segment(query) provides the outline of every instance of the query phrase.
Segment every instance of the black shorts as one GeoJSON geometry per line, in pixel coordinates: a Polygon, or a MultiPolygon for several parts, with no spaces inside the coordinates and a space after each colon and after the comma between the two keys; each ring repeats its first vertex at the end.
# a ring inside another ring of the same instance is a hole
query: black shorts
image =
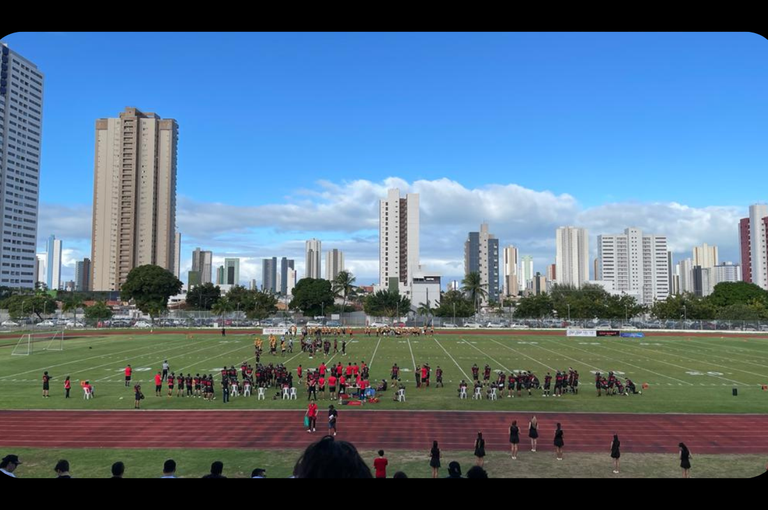
{"type": "Polygon", "coordinates": [[[125,376],[125,381],[129,381],[131,380],[131,376],[125,376]]]}
{"type": "Polygon", "coordinates": [[[330,386],[329,389],[330,393],[335,393],[336,389],[336,387],[334,386],[330,386]]]}
{"type": "Polygon", "coordinates": [[[156,388],[155,391],[157,392],[161,391],[162,385],[156,385],[155,388],[156,388]]]}
{"type": "Polygon", "coordinates": [[[44,383],[43,386],[43,390],[48,391],[49,389],[49,383],[44,383]]]}

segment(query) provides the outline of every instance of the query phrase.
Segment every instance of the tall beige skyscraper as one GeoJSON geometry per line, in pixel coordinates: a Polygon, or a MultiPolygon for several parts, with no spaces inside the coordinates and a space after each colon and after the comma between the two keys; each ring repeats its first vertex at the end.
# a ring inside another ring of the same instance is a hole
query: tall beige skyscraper
{"type": "Polygon", "coordinates": [[[175,268],[176,240],[176,177],[178,126],[174,119],[162,119],[155,113],[144,113],[135,108],[129,107],[116,118],[97,119],[96,129],[92,245],[92,284],[95,291],[119,290],[133,268],[148,264],[158,265],[173,272],[175,268]]]}
{"type": "Polygon", "coordinates": [[[589,257],[588,234],[587,229],[568,226],[557,229],[556,238],[556,260],[557,280],[560,285],[571,285],[579,288],[589,280],[589,257]]]}
{"type": "Polygon", "coordinates": [[[719,264],[718,250],[718,246],[709,246],[705,242],[701,247],[697,246],[693,248],[693,262],[694,266],[699,266],[703,268],[711,268],[719,264]]]}
{"type": "Polygon", "coordinates": [[[520,270],[519,265],[519,256],[518,249],[513,246],[504,247],[503,254],[503,297],[517,297],[519,290],[519,274],[520,270]]]}
{"type": "Polygon", "coordinates": [[[326,279],[333,282],[339,273],[345,269],[344,264],[344,257],[343,252],[337,249],[327,251],[326,256],[326,279]]]}

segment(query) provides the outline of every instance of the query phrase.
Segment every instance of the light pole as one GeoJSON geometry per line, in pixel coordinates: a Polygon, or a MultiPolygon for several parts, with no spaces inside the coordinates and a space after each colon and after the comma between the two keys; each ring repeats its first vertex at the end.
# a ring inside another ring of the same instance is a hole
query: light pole
{"type": "Polygon", "coordinates": [[[570,304],[567,303],[568,317],[568,321],[570,324],[571,319],[570,308],[570,304]]]}

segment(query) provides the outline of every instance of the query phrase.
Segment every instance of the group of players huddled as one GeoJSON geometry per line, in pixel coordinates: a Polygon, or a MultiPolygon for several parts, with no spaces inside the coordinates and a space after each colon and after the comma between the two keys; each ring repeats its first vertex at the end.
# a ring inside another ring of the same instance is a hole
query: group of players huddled
{"type": "MultiPolygon", "coordinates": [[[[549,371],[544,378],[543,386],[535,374],[531,371],[510,371],[509,376],[503,371],[497,371],[497,377],[495,381],[491,381],[491,365],[485,364],[482,383],[479,377],[480,368],[474,363],[472,370],[475,392],[482,394],[485,387],[485,398],[491,398],[494,393],[499,397],[503,397],[504,388],[507,388],[507,398],[522,397],[523,391],[527,391],[528,395],[532,396],[532,390],[542,390],[543,397],[554,396],[559,397],[566,393],[578,394],[579,378],[578,372],[570,367],[567,371],[558,369],[553,377],[549,371]],[[554,382],[554,393],[551,392],[554,382]]],[[[458,390],[460,397],[463,391],[466,395],[468,385],[466,381],[462,380],[458,390]]]]}
{"type": "Polygon", "coordinates": [[[603,391],[604,391],[606,395],[615,395],[617,394],[626,396],[630,394],[642,394],[642,391],[638,391],[635,384],[631,380],[627,378],[623,384],[618,377],[616,377],[613,371],[609,371],[607,378],[599,372],[595,372],[595,383],[598,397],[600,397],[603,391]]]}
{"type": "Polygon", "coordinates": [[[376,337],[385,336],[417,336],[430,334],[434,335],[435,331],[433,326],[413,327],[394,327],[386,326],[376,327],[366,326],[363,333],[369,337],[375,334],[376,337]]]}

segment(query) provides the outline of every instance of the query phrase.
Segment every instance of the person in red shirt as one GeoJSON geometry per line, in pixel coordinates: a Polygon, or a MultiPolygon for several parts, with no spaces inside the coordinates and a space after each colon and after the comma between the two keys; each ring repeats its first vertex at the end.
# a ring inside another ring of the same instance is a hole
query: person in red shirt
{"type": "Polygon", "coordinates": [[[297,377],[298,375],[299,386],[302,382],[302,374],[303,372],[302,365],[299,365],[297,369],[297,377]]]}
{"type": "Polygon", "coordinates": [[[340,402],[343,394],[344,395],[346,391],[346,378],[342,374],[339,378],[339,398],[340,402]]]}
{"type": "Polygon", "coordinates": [[[322,394],[322,398],[325,398],[325,377],[321,374],[318,380],[318,392],[322,394]]]}
{"type": "Polygon", "coordinates": [[[174,389],[175,374],[173,372],[168,376],[167,381],[169,390],[168,392],[168,396],[171,397],[174,389]]]}
{"type": "Polygon", "coordinates": [[[132,370],[130,365],[126,365],[128,366],[125,369],[125,387],[129,387],[130,385],[132,370]]]}
{"type": "Polygon", "coordinates": [[[318,369],[319,370],[319,374],[320,376],[324,376],[326,371],[326,366],[322,361],[318,369]]]}
{"type": "Polygon", "coordinates": [[[43,385],[43,392],[42,394],[43,398],[49,398],[49,387],[51,376],[50,377],[47,371],[43,375],[42,379],[43,385]]]}
{"type": "Polygon", "coordinates": [[[350,379],[352,375],[353,369],[351,362],[350,362],[346,368],[346,378],[349,379],[350,379]]]}
{"type": "Polygon", "coordinates": [[[162,377],[160,372],[158,370],[158,372],[155,377],[155,386],[156,396],[161,396],[162,377]]]}
{"type": "Polygon", "coordinates": [[[379,449],[378,453],[379,457],[374,460],[375,478],[386,478],[386,468],[388,464],[388,460],[384,456],[384,451],[379,449]]]}
{"type": "Polygon", "coordinates": [[[70,398],[70,393],[71,385],[70,376],[67,376],[64,383],[65,392],[66,392],[65,398],[70,398]]]}
{"type": "MultiPolygon", "coordinates": [[[[426,365],[423,365],[421,369],[421,379],[428,387],[428,369],[426,365]]],[[[424,385],[421,386],[424,387],[424,385]]]]}
{"type": "Polygon", "coordinates": [[[318,409],[317,405],[313,400],[309,404],[308,409],[306,415],[309,419],[309,426],[306,432],[314,432],[316,428],[317,409],[318,409]]]}
{"type": "Polygon", "coordinates": [[[355,361],[355,363],[352,367],[354,375],[357,376],[358,376],[360,368],[359,367],[357,363],[355,361]]]}
{"type": "Polygon", "coordinates": [[[331,373],[331,374],[328,378],[329,394],[329,398],[331,399],[335,399],[336,397],[336,389],[337,377],[331,373]]]}

